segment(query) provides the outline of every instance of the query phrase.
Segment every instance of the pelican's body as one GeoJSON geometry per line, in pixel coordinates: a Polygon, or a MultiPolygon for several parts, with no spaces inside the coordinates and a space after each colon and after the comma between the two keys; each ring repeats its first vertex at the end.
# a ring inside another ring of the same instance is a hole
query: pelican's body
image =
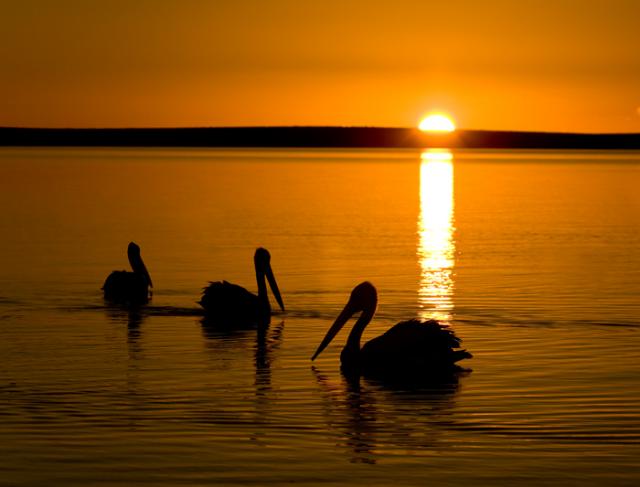
{"type": "Polygon", "coordinates": [[[104,292],[104,298],[109,301],[124,304],[142,304],[148,302],[150,295],[150,290],[153,286],[150,276],[140,254],[140,246],[130,241],[127,252],[132,271],[114,271],[107,277],[102,288],[104,292]]]}
{"type": "Polygon", "coordinates": [[[258,291],[257,296],[240,286],[224,281],[211,282],[204,290],[199,304],[204,308],[206,317],[215,321],[229,325],[261,325],[270,323],[271,309],[267,292],[267,280],[280,307],[284,312],[284,305],[275,278],[271,269],[269,252],[263,248],[258,248],[254,255],[254,261],[258,291]]]}
{"type": "Polygon", "coordinates": [[[400,322],[383,334],[371,340],[360,347],[362,333],[373,317],[377,303],[377,291],[371,283],[363,282],[353,290],[349,301],[328,332],[312,358],[313,361],[330,342],[351,316],[357,312],[362,312],[354,326],[341,353],[341,367],[345,373],[376,376],[395,375],[434,375],[453,372],[460,369],[454,364],[463,359],[473,357],[468,351],[459,349],[461,340],[446,326],[434,320],[423,321],[417,319],[400,322]]]}

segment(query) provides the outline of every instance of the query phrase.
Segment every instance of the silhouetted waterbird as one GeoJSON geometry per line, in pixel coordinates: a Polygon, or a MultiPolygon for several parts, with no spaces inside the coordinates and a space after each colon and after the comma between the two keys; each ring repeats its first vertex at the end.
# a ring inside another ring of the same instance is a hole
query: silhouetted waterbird
{"type": "Polygon", "coordinates": [[[204,308],[207,320],[227,326],[266,325],[270,324],[271,308],[267,292],[266,280],[267,281],[282,311],[286,310],[270,264],[271,255],[265,248],[257,248],[254,255],[254,261],[258,291],[257,296],[240,286],[224,281],[211,282],[204,290],[199,304],[204,308]]]}
{"type": "Polygon", "coordinates": [[[132,241],[128,244],[127,254],[132,271],[113,271],[106,279],[102,288],[104,292],[104,298],[109,301],[121,304],[142,304],[148,302],[150,295],[150,290],[153,286],[152,281],[140,253],[140,247],[132,241]]]}
{"type": "Polygon", "coordinates": [[[398,323],[382,335],[369,341],[360,347],[361,336],[364,330],[374,316],[377,304],[377,290],[370,282],[363,282],[354,288],[346,305],[329,330],[313,356],[312,361],[323,351],[349,319],[357,312],[361,312],[349,335],[340,357],[342,371],[348,375],[362,375],[376,377],[410,376],[429,377],[465,370],[454,364],[463,359],[473,357],[468,351],[459,349],[461,340],[446,326],[434,320],[421,320],[415,319],[398,323]]]}

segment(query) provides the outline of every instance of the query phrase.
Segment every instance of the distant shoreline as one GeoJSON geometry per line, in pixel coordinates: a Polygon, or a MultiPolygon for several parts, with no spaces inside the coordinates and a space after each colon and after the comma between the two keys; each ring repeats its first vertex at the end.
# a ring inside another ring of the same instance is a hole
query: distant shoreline
{"type": "Polygon", "coordinates": [[[452,133],[425,133],[413,128],[341,127],[295,127],[233,127],[211,128],[134,128],[112,129],[57,129],[0,127],[0,146],[9,147],[171,147],[316,148],[489,148],[522,149],[590,149],[613,150],[640,150],[640,133],[606,134],[471,130],[458,130],[452,133]]]}

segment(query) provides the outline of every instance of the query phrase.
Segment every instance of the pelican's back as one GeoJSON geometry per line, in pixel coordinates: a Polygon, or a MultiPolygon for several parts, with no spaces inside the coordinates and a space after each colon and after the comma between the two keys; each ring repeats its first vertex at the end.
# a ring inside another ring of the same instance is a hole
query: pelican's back
{"type": "Polygon", "coordinates": [[[149,298],[148,282],[145,276],[137,273],[125,271],[112,271],[103,284],[104,297],[109,301],[126,304],[140,304],[148,302],[149,298]]]}
{"type": "Polygon", "coordinates": [[[414,372],[435,371],[451,369],[457,361],[467,358],[471,358],[471,354],[465,350],[459,350],[461,340],[445,325],[441,324],[434,320],[424,321],[415,319],[398,323],[382,335],[371,340],[362,347],[360,357],[361,367],[366,370],[379,370],[383,371],[402,370],[414,372]]]}
{"type": "Polygon", "coordinates": [[[199,304],[204,308],[206,316],[228,319],[232,319],[243,320],[256,318],[259,308],[259,301],[257,296],[251,293],[242,287],[225,281],[212,282],[203,290],[203,294],[199,304]]]}

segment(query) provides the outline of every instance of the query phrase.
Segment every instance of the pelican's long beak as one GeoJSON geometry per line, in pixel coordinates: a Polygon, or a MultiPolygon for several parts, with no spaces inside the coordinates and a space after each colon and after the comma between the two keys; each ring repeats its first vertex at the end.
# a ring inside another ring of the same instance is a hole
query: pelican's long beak
{"type": "Polygon", "coordinates": [[[285,311],[283,300],[280,293],[276,280],[270,265],[268,265],[265,274],[275,298],[283,312],[285,311]]]}
{"type": "Polygon", "coordinates": [[[153,284],[149,273],[144,263],[141,258],[140,261],[142,266],[141,271],[143,274],[147,279],[150,287],[153,288],[153,284]]]}
{"type": "Polygon", "coordinates": [[[318,348],[311,359],[313,361],[328,345],[338,333],[346,323],[358,310],[353,306],[351,302],[348,302],[331,327],[328,331],[318,348]]]}

